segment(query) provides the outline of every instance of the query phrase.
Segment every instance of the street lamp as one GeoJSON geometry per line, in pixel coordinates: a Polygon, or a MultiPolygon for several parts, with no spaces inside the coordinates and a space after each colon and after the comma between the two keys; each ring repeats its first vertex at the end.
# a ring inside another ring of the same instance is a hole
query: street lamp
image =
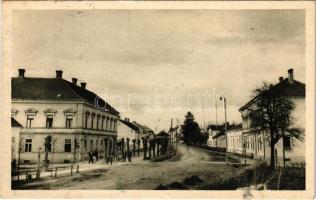
{"type": "Polygon", "coordinates": [[[224,127],[225,125],[225,129],[226,143],[226,154],[225,161],[228,162],[228,144],[227,129],[227,122],[226,107],[226,99],[223,95],[222,97],[221,95],[220,100],[222,100],[224,104],[224,110],[225,122],[224,127]]]}

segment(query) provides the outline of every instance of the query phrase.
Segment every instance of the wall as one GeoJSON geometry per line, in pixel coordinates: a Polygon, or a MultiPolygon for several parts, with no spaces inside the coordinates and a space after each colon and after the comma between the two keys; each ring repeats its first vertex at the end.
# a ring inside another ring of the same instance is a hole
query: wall
{"type": "Polygon", "coordinates": [[[227,143],[228,148],[228,152],[237,153],[242,154],[243,146],[242,134],[242,130],[231,130],[227,132],[228,141],[227,139],[228,145],[227,143]]]}
{"type": "Polygon", "coordinates": [[[138,134],[132,129],[125,124],[123,122],[119,121],[117,127],[117,137],[118,139],[125,138],[125,139],[128,138],[131,140],[136,139],[138,139],[138,134]]]}
{"type": "MultiPolygon", "coordinates": [[[[30,160],[30,163],[36,163],[39,149],[40,147],[44,151],[44,145],[45,137],[52,134],[53,140],[56,140],[56,144],[54,150],[54,158],[52,158],[52,153],[49,153],[49,160],[53,159],[55,163],[63,162],[66,160],[72,161],[74,158],[74,140],[77,139],[79,146],[77,160],[84,160],[88,158],[87,154],[91,150],[98,149],[102,156],[104,149],[104,138],[114,138],[117,134],[116,127],[113,123],[112,130],[105,131],[106,125],[102,131],[100,125],[97,131],[96,122],[96,118],[95,116],[94,127],[91,127],[91,118],[88,124],[88,128],[84,128],[85,111],[95,112],[97,114],[103,115],[106,117],[110,117],[114,120],[118,120],[119,116],[106,112],[99,111],[94,108],[94,106],[84,103],[66,102],[29,102],[25,101],[23,102],[12,102],[12,109],[17,112],[14,117],[19,122],[24,126],[26,125],[26,115],[25,110],[32,108],[36,109],[38,111],[35,116],[32,122],[32,128],[25,128],[21,129],[21,137],[23,137],[21,159],[22,163],[26,160],[30,160]],[[46,128],[46,117],[44,110],[48,109],[51,108],[57,111],[54,116],[53,124],[53,128],[46,128]],[[71,109],[76,111],[73,119],[72,128],[65,128],[66,122],[66,118],[64,112],[67,109],[71,109]],[[68,153],[64,152],[65,139],[71,139],[72,152],[68,153]],[[25,146],[25,139],[32,139],[32,152],[24,152],[25,146]],[[89,141],[93,141],[92,145],[89,141]]],[[[42,156],[40,160],[44,160],[44,156],[42,156]]]]}
{"type": "MultiPolygon", "coordinates": [[[[251,154],[257,159],[270,161],[270,157],[269,132],[267,132],[255,135],[250,133],[248,135],[247,130],[244,130],[243,138],[245,146],[244,154],[251,155],[251,154]],[[249,141],[249,145],[247,147],[247,140],[249,141]],[[265,136],[265,143],[263,142],[265,136]]],[[[293,123],[292,127],[299,128],[303,131],[303,134],[305,134],[305,98],[292,98],[296,108],[292,111],[291,115],[293,123]]],[[[305,162],[305,143],[296,139],[292,139],[292,148],[285,151],[285,158],[290,160],[286,162],[305,162]]],[[[278,165],[283,165],[283,140],[281,137],[275,146],[276,151],[275,152],[276,157],[276,161],[278,165]]]]}

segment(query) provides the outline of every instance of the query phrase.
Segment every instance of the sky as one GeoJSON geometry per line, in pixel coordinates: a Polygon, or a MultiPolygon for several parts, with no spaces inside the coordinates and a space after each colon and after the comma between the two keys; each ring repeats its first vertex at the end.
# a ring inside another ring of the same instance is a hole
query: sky
{"type": "Polygon", "coordinates": [[[130,120],[145,124],[157,131],[170,128],[171,117],[174,125],[182,123],[187,112],[191,111],[202,128],[210,123],[223,123],[224,119],[223,101],[218,96],[225,96],[227,104],[227,118],[230,123],[242,122],[238,109],[250,100],[253,90],[265,81],[277,83],[280,76],[287,77],[287,69],[294,68],[294,79],[305,83],[305,15],[303,10],[60,10],[24,11],[20,10],[13,13],[12,32],[12,76],[18,76],[17,68],[25,68],[27,77],[55,77],[55,70],[63,70],[63,77],[68,80],[75,76],[80,81],[87,82],[87,88],[105,99],[119,111],[122,118],[128,117],[130,120]]]}

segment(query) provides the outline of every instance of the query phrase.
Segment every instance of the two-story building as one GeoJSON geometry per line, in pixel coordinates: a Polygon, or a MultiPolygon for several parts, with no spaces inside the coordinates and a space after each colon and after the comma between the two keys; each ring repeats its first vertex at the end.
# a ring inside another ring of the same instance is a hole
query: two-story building
{"type": "MultiPolygon", "coordinates": [[[[243,136],[243,154],[252,156],[257,159],[266,160],[270,160],[270,152],[269,135],[268,131],[262,131],[258,134],[259,133],[255,134],[251,129],[252,120],[251,115],[251,110],[253,110],[257,99],[253,98],[246,104],[239,109],[241,113],[242,118],[243,136]]],[[[288,69],[288,78],[283,79],[283,77],[279,77],[279,82],[270,89],[276,89],[282,93],[282,95],[285,95],[291,98],[296,108],[292,111],[291,115],[293,123],[292,127],[299,128],[305,133],[305,84],[298,81],[294,80],[294,76],[293,69],[288,69]]],[[[283,143],[284,141],[285,153],[285,160],[292,162],[305,162],[305,143],[299,140],[292,139],[286,136],[286,137],[279,139],[278,143],[275,146],[275,158],[277,164],[282,165],[283,157],[283,143]]]]}
{"type": "MultiPolygon", "coordinates": [[[[23,125],[19,137],[23,139],[21,144],[22,148],[21,157],[21,163],[32,163],[37,162],[38,151],[44,154],[45,149],[44,144],[45,139],[48,135],[52,135],[52,143],[48,149],[49,153],[48,161],[56,163],[86,160],[88,156],[88,152],[96,149],[103,154],[105,150],[105,141],[113,144],[117,136],[117,123],[119,119],[119,112],[94,93],[88,90],[84,81],[78,86],[76,77],[70,82],[62,78],[63,71],[56,70],[56,77],[52,78],[25,77],[25,69],[19,69],[19,76],[12,78],[11,82],[12,92],[12,105],[11,116],[18,122],[23,125]]],[[[44,155],[40,157],[44,160],[44,155]]]]}

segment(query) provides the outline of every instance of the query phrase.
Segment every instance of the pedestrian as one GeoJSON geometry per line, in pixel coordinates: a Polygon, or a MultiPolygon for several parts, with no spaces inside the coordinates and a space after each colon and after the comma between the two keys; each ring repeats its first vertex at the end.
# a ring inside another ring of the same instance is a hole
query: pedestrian
{"type": "Polygon", "coordinates": [[[96,159],[96,161],[97,163],[99,159],[98,158],[98,152],[97,147],[94,151],[94,153],[93,153],[96,159]]]}
{"type": "Polygon", "coordinates": [[[130,150],[128,153],[128,162],[131,162],[132,154],[132,152],[130,150]]]}
{"type": "Polygon", "coordinates": [[[90,150],[89,152],[89,164],[92,163],[93,165],[93,154],[90,150]]]}
{"type": "Polygon", "coordinates": [[[113,155],[111,155],[110,158],[110,165],[112,165],[113,161],[113,155]]]}
{"type": "Polygon", "coordinates": [[[123,157],[123,162],[126,162],[127,154],[126,150],[125,152],[124,150],[123,157]]]}

